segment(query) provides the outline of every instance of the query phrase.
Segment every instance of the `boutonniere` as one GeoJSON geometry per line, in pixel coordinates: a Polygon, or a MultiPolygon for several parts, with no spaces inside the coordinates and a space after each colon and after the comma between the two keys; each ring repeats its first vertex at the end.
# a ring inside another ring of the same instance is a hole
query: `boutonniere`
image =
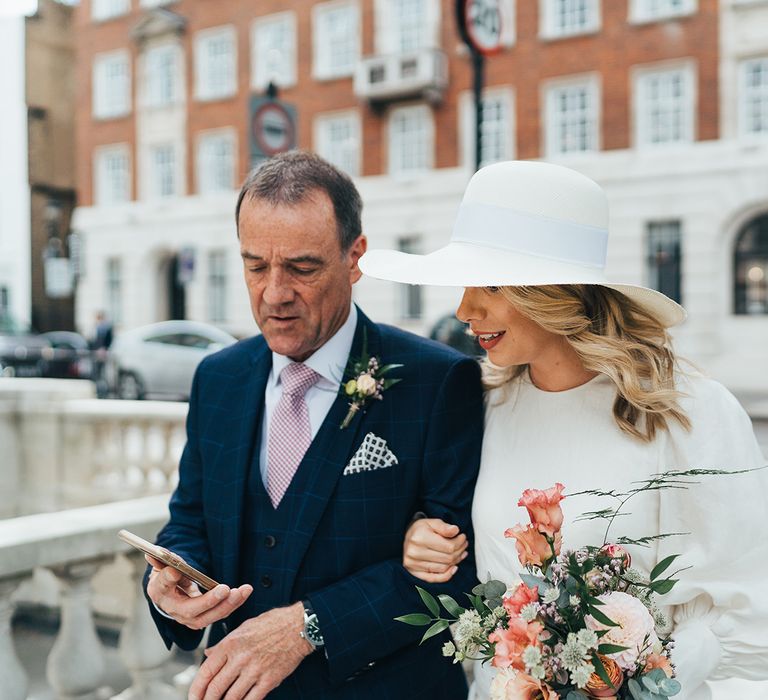
{"type": "Polygon", "coordinates": [[[350,398],[349,409],[339,429],[347,428],[357,412],[364,408],[372,400],[382,400],[384,391],[402,380],[399,378],[385,377],[390,371],[404,366],[400,364],[391,364],[383,365],[378,357],[368,355],[367,348],[367,338],[364,334],[363,343],[363,351],[361,357],[355,360],[350,360],[345,376],[352,377],[342,385],[342,393],[350,398]]]}

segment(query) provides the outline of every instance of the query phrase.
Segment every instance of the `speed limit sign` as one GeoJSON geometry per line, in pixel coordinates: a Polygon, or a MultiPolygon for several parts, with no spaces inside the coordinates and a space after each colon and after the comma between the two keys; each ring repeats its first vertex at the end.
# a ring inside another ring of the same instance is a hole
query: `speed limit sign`
{"type": "Polygon", "coordinates": [[[464,0],[464,18],[467,36],[474,49],[483,54],[488,55],[496,53],[502,49],[502,21],[500,4],[502,0],[464,0]]]}

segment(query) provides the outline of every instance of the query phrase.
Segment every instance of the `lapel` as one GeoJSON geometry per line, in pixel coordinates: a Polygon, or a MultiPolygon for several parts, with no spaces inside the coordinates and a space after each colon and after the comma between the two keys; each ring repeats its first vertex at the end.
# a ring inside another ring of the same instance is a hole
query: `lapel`
{"type": "MultiPolygon", "coordinates": [[[[322,426],[306,454],[300,468],[305,474],[305,490],[302,495],[294,526],[296,537],[291,551],[289,568],[294,574],[287,582],[287,594],[292,589],[295,576],[338,481],[345,467],[361,440],[362,427],[365,421],[365,411],[359,411],[348,427],[342,430],[340,426],[349,409],[349,399],[340,393],[334,402],[322,426]]],[[[380,338],[378,328],[358,309],[358,321],[350,354],[350,358],[358,358],[362,353],[364,336],[366,336],[369,356],[380,355],[380,338]]]]}
{"type": "Polygon", "coordinates": [[[231,515],[222,524],[222,540],[219,544],[220,552],[236,552],[236,557],[228,556],[223,559],[224,570],[222,574],[222,581],[238,583],[238,565],[242,531],[245,500],[248,496],[247,481],[252,461],[256,472],[252,478],[259,478],[258,467],[258,447],[263,417],[264,397],[266,386],[272,365],[272,354],[264,342],[256,351],[249,365],[248,374],[237,377],[237,384],[231,388],[234,394],[229,408],[236,418],[233,422],[234,426],[239,422],[237,445],[232,455],[233,472],[231,481],[217,495],[222,501],[222,511],[231,515]]]}

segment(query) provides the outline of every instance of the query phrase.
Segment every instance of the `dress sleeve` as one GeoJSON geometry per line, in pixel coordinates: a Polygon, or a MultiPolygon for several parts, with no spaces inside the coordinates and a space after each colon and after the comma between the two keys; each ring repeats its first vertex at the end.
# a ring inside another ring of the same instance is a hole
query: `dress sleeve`
{"type": "MultiPolygon", "coordinates": [[[[691,567],[679,574],[679,583],[660,601],[671,608],[674,644],[673,658],[683,690],[679,700],[696,697],[696,689],[706,680],[736,677],[757,680],[768,679],[768,597],[765,593],[765,581],[768,577],[768,534],[765,527],[768,510],[768,470],[744,474],[702,477],[686,489],[660,490],[659,532],[691,533],[659,541],[658,560],[672,554],[682,554],[674,563],[675,568],[691,567]]],[[[749,417],[733,396],[718,383],[701,378],[691,383],[691,391],[682,403],[692,423],[691,432],[673,427],[669,434],[662,470],[704,468],[735,470],[762,467],[766,462],[756,441],[749,417]]]]}

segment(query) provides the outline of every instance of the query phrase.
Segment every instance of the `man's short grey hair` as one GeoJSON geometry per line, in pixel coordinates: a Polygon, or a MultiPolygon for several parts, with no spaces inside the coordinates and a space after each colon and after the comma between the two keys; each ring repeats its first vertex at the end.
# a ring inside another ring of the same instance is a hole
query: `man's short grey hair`
{"type": "Polygon", "coordinates": [[[264,200],[273,205],[293,205],[307,200],[314,192],[321,191],[327,194],[333,206],[341,250],[346,253],[362,231],[361,218],[362,200],[351,178],[330,163],[312,152],[293,150],[273,157],[250,172],[241,188],[236,207],[236,221],[239,237],[239,214],[244,198],[264,200]]]}

